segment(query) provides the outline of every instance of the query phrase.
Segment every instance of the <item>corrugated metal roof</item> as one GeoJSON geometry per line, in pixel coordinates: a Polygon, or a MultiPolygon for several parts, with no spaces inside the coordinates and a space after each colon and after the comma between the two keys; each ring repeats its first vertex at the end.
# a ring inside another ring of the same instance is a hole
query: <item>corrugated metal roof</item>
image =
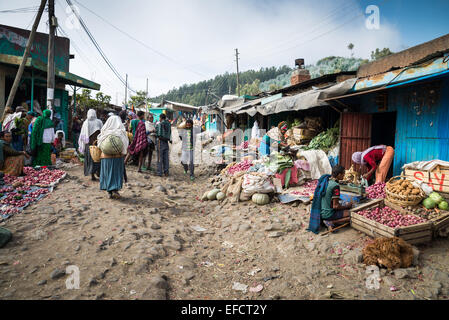
{"type": "Polygon", "coordinates": [[[406,67],[429,59],[430,58],[437,56],[449,51],[449,33],[441,37],[419,45],[385,57],[381,59],[360,66],[357,72],[357,77],[362,78],[378,74],[392,70],[406,67]]]}

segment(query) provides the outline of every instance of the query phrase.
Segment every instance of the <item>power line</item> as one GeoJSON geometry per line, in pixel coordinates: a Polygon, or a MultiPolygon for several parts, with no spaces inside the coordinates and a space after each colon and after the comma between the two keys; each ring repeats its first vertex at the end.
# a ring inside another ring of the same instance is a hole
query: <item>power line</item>
{"type": "MultiPolygon", "coordinates": [[[[66,1],[71,8],[73,13],[75,14],[79,21],[81,25],[81,26],[88,36],[89,38],[92,42],[103,59],[117,77],[122,83],[122,84],[126,85],[125,81],[120,74],[108,59],[96,40],[95,39],[84,22],[84,21],[79,14],[74,8],[72,3],[71,0],[66,0],[66,1]]],[[[128,86],[127,88],[135,93],[137,92],[128,86]]]]}
{"type": "MultiPolygon", "coordinates": [[[[82,50],[78,47],[73,39],[70,39],[70,43],[79,54],[80,54],[81,58],[84,62],[90,69],[94,69],[101,72],[102,73],[100,69],[94,64],[89,60],[82,50]]],[[[68,38],[70,38],[66,32],[64,31],[60,25],[58,25],[58,29],[62,35],[63,35],[68,38]]],[[[110,89],[115,90],[114,85],[112,84],[108,81],[103,81],[103,83],[107,85],[110,89]]]]}
{"type": "Polygon", "coordinates": [[[178,62],[172,58],[153,48],[149,46],[145,43],[134,37],[133,36],[117,27],[105,19],[76,0],[74,0],[76,3],[93,14],[106,23],[129,38],[135,41],[144,47],[162,57],[182,67],[183,68],[200,76],[205,77],[206,75],[191,69],[178,62]]]}

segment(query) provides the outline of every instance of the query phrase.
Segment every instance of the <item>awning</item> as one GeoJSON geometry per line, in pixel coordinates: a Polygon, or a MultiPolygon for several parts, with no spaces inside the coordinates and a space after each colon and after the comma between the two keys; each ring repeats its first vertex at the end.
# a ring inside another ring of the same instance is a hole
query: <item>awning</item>
{"type": "MultiPolygon", "coordinates": [[[[94,82],[81,77],[75,74],[68,72],[55,68],[55,78],[59,81],[65,84],[72,85],[79,87],[92,89],[95,90],[100,90],[100,84],[94,82]]],[[[0,54],[0,63],[11,65],[19,67],[24,57],[19,56],[0,54]]],[[[28,58],[24,68],[36,69],[47,74],[47,64],[35,59],[28,58]]]]}
{"type": "Polygon", "coordinates": [[[424,81],[430,79],[434,79],[445,76],[449,75],[449,70],[447,70],[438,73],[421,77],[410,80],[397,83],[394,83],[389,85],[376,88],[375,89],[365,90],[338,96],[325,99],[325,101],[330,101],[337,100],[350,97],[362,95],[375,92],[383,91],[396,87],[409,85],[417,82],[424,81]]]}
{"type": "Polygon", "coordinates": [[[226,114],[233,113],[240,114],[245,112],[238,112],[240,111],[247,108],[260,104],[264,98],[259,98],[257,99],[251,100],[242,104],[237,105],[231,108],[228,108],[224,110],[225,115],[226,114]]]}
{"type": "Polygon", "coordinates": [[[192,112],[196,111],[200,108],[191,105],[175,102],[165,100],[163,101],[172,106],[168,106],[168,109],[175,111],[179,111],[192,112]]]}
{"type": "Polygon", "coordinates": [[[259,105],[251,107],[247,109],[241,109],[238,113],[246,113],[253,117],[257,112],[264,115],[274,114],[289,111],[294,111],[305,110],[310,108],[329,105],[325,100],[325,99],[343,94],[349,91],[354,85],[357,79],[353,78],[328,87],[320,89],[314,89],[292,96],[288,96],[264,105],[259,105]]]}

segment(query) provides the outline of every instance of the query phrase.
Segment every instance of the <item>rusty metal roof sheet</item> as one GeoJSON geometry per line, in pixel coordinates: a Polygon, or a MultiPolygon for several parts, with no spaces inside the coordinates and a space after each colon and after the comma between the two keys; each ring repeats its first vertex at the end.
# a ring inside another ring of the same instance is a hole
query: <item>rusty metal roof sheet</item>
{"type": "Polygon", "coordinates": [[[362,78],[405,67],[422,62],[440,55],[449,51],[449,34],[446,35],[394,54],[392,54],[383,58],[360,66],[357,73],[357,78],[362,78]]]}

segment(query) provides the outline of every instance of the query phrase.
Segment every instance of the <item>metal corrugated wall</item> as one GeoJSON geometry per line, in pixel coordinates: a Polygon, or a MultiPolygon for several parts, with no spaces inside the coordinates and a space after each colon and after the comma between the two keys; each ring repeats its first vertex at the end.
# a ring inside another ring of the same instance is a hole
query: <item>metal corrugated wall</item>
{"type": "Polygon", "coordinates": [[[396,131],[394,169],[394,174],[397,175],[401,173],[401,168],[404,164],[416,161],[425,161],[437,159],[442,160],[449,161],[449,153],[448,149],[449,141],[449,81],[444,79],[441,83],[437,100],[432,104],[430,99],[423,98],[428,92],[428,88],[421,85],[417,85],[412,87],[401,88],[393,92],[395,100],[398,104],[396,107],[398,113],[396,131]]]}

